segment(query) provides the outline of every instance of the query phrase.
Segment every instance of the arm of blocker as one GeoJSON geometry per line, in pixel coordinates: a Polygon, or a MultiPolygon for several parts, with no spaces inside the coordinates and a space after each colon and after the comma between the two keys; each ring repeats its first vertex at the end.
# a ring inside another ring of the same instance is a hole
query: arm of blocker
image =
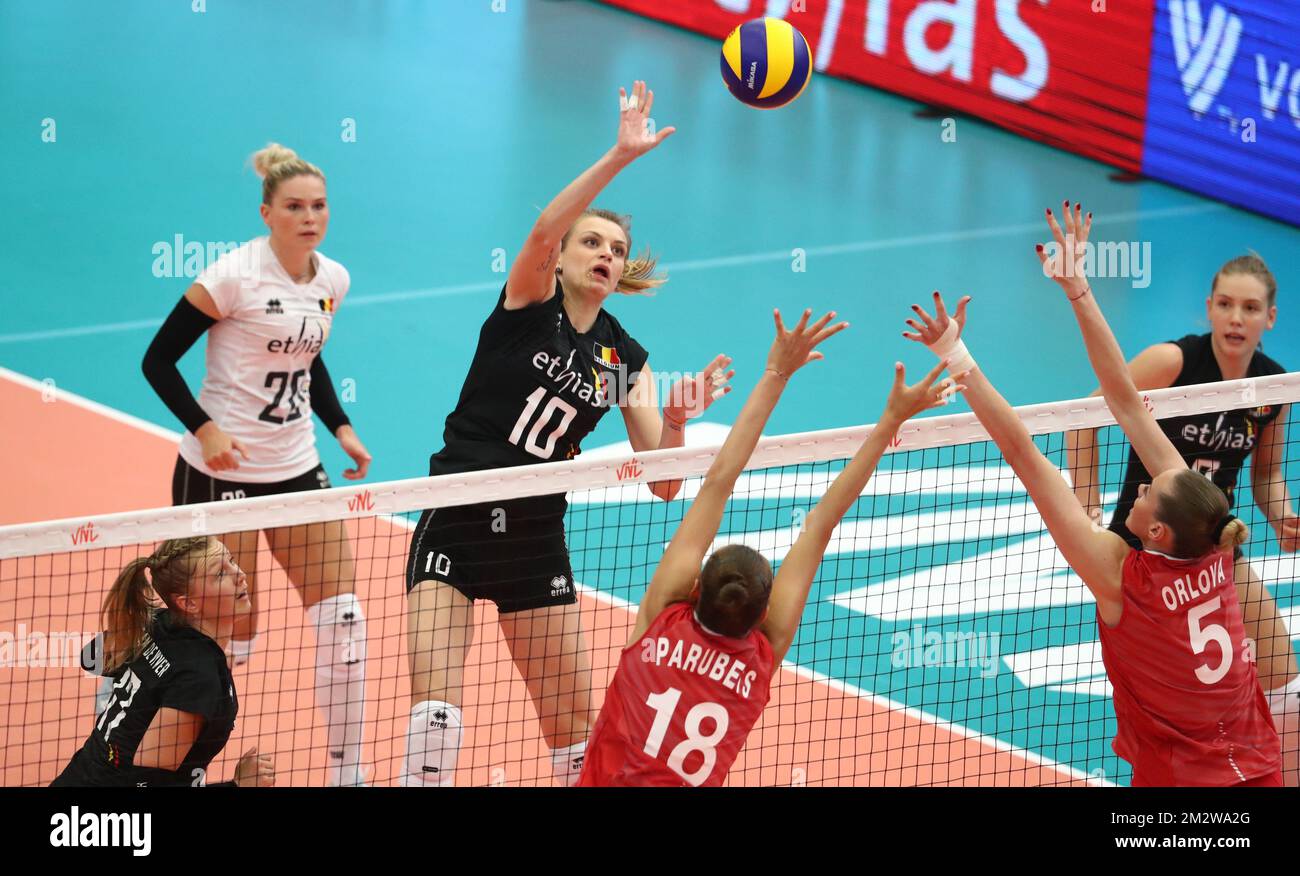
{"type": "Polygon", "coordinates": [[[786,379],[767,369],[755,387],[706,475],[702,486],[665,552],[641,602],[631,642],[640,637],[655,617],[669,604],[687,599],[700,571],[703,559],[717,533],[726,503],[745,464],[752,455],[762,431],[786,384],[786,379]]]}
{"type": "Polygon", "coordinates": [[[839,474],[829,489],[805,520],[803,531],[781,564],[773,582],[767,616],[759,628],[771,644],[775,664],[779,665],[793,641],[803,614],[810,588],[834,529],[860,496],[901,423],[886,410],[880,420],[849,463],[839,474]]]}
{"type": "Polygon", "coordinates": [[[986,430],[1029,493],[1047,528],[1066,560],[1088,587],[1104,612],[1116,611],[1120,603],[1122,563],[1129,546],[1117,535],[1106,530],[1097,531],[1058,469],[1039,450],[1019,417],[979,368],[958,335],[959,331],[955,321],[950,321],[942,336],[929,348],[940,357],[950,359],[950,373],[967,370],[965,398],[986,430]]]}

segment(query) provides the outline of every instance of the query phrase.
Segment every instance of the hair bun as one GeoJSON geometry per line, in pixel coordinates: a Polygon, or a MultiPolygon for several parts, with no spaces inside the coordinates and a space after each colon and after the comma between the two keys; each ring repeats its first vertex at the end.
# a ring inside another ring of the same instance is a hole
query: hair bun
{"type": "Polygon", "coordinates": [[[297,160],[297,153],[293,150],[278,143],[273,142],[255,153],[251,159],[254,170],[260,178],[265,178],[275,166],[297,160]]]}

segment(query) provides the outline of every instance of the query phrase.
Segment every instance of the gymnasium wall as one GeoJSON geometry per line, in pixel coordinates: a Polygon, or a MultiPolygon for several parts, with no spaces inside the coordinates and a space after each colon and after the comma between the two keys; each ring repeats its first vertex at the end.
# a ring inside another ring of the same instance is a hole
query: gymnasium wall
{"type": "Polygon", "coordinates": [[[1028,137],[1295,224],[1300,224],[1300,0],[845,0],[601,0],[611,5],[719,38],[750,18],[768,15],[786,19],[806,35],[818,72],[869,84],[929,104],[968,113],[1028,137]]]}

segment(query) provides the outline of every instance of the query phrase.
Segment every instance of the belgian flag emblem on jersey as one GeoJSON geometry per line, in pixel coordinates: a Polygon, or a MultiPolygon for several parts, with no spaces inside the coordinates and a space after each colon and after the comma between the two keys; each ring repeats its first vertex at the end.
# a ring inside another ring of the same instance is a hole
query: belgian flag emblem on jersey
{"type": "Polygon", "coordinates": [[[594,347],[594,354],[597,361],[609,366],[619,366],[622,364],[615,348],[603,346],[595,342],[594,347]]]}
{"type": "Polygon", "coordinates": [[[328,313],[333,313],[335,308],[335,300],[332,298],[326,298],[324,299],[319,299],[318,301],[321,311],[328,313]]]}

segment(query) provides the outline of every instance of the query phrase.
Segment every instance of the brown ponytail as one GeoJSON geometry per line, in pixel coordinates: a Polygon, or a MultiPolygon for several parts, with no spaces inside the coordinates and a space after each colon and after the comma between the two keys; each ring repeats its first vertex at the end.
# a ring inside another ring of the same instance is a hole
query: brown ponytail
{"type": "Polygon", "coordinates": [[[167,540],[151,555],[133,560],[123,569],[111,587],[103,603],[102,612],[105,629],[105,667],[112,669],[134,660],[142,651],[154,610],[159,607],[159,602],[168,607],[174,607],[177,597],[188,593],[189,584],[209,549],[210,539],[206,536],[167,540]]]}

